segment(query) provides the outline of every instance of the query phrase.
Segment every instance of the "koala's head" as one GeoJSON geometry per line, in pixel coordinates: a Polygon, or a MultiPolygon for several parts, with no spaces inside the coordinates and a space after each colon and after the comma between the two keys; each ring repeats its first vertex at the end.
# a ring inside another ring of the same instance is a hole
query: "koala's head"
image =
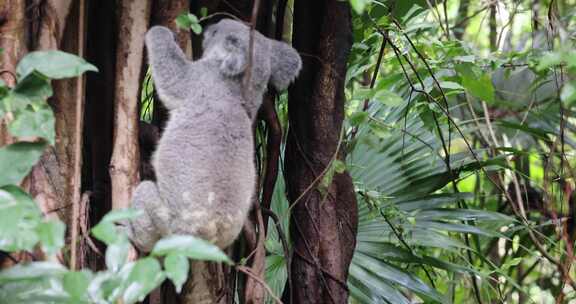
{"type": "MultiPolygon", "coordinates": [[[[223,19],[217,23],[207,27],[204,33],[203,48],[203,58],[218,61],[221,73],[229,77],[238,77],[243,75],[248,66],[250,43],[250,28],[241,22],[230,19],[223,19]]],[[[302,63],[299,55],[292,47],[285,43],[267,38],[256,31],[254,34],[251,78],[252,84],[259,88],[265,88],[269,81],[278,90],[285,90],[299,73],[302,63]]]]}

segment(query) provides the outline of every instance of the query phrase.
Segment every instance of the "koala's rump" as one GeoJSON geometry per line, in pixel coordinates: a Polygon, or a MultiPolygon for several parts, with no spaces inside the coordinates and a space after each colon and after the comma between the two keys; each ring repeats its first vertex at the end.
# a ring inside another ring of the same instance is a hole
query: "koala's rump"
{"type": "Polygon", "coordinates": [[[173,212],[174,222],[179,224],[171,230],[175,232],[195,234],[208,239],[216,238],[225,243],[234,239],[240,230],[250,206],[255,185],[255,170],[253,160],[254,151],[251,127],[251,122],[244,113],[232,112],[228,113],[216,113],[219,118],[213,119],[211,113],[199,118],[187,121],[176,117],[171,117],[154,156],[154,164],[159,192],[173,212]],[[187,223],[196,223],[188,226],[187,223]],[[187,229],[196,229],[188,232],[187,229]]]}

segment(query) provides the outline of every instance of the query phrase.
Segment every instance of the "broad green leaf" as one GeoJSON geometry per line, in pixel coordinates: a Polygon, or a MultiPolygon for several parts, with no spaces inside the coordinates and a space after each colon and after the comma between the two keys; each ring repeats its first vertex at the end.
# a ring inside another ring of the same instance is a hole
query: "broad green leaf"
{"type": "Polygon", "coordinates": [[[370,0],[350,0],[350,2],[351,6],[358,15],[362,14],[367,6],[370,2],[370,0]]]}
{"type": "Polygon", "coordinates": [[[192,23],[190,27],[193,32],[198,35],[202,33],[202,26],[198,23],[192,23]]]}
{"type": "Polygon", "coordinates": [[[190,266],[189,263],[188,258],[182,255],[178,254],[168,254],[164,260],[164,264],[166,275],[174,284],[177,292],[180,293],[183,285],[187,279],[190,266]]]}
{"type": "Polygon", "coordinates": [[[6,111],[13,111],[23,109],[30,104],[44,104],[46,99],[52,96],[53,92],[48,78],[47,77],[35,71],[28,74],[18,82],[14,88],[10,92],[6,98],[4,107],[6,111]]]}
{"type": "Polygon", "coordinates": [[[26,193],[16,186],[11,185],[0,188],[0,250],[11,252],[26,250],[32,250],[39,240],[35,229],[42,219],[40,210],[26,193]]]}
{"type": "Polygon", "coordinates": [[[218,247],[202,239],[187,235],[174,235],[162,239],[155,244],[151,254],[155,256],[164,256],[170,254],[180,254],[192,259],[199,260],[222,262],[232,265],[232,262],[225,253],[221,251],[218,247]]]}
{"type": "Polygon", "coordinates": [[[17,281],[35,279],[39,278],[48,277],[62,276],[68,271],[65,267],[58,263],[54,262],[32,262],[27,264],[19,264],[1,271],[0,274],[0,284],[13,281],[17,281]]]}
{"type": "Polygon", "coordinates": [[[101,222],[105,222],[116,223],[122,221],[134,219],[142,215],[144,211],[140,210],[131,208],[125,208],[121,209],[115,209],[109,212],[105,215],[101,221],[101,222]]]}
{"type": "Polygon", "coordinates": [[[64,237],[66,228],[64,224],[58,220],[52,220],[52,221],[41,223],[35,228],[42,246],[43,251],[47,254],[50,255],[56,254],[64,245],[64,237]]]}
{"type": "Polygon", "coordinates": [[[178,27],[184,29],[190,29],[196,34],[200,34],[202,31],[202,27],[199,22],[199,19],[194,14],[188,13],[183,13],[177,17],[175,21],[178,27]]]}
{"type": "Polygon", "coordinates": [[[547,52],[547,53],[543,55],[540,59],[540,61],[537,67],[538,70],[543,70],[548,68],[554,66],[561,64],[563,60],[563,55],[559,52],[547,52]]]}
{"type": "Polygon", "coordinates": [[[124,303],[129,304],[144,300],[147,294],[151,292],[155,288],[161,284],[165,277],[165,276],[158,261],[153,258],[148,257],[136,261],[128,278],[127,286],[123,296],[124,303]]]}
{"type": "MultiPolygon", "coordinates": [[[[115,303],[116,299],[120,297],[123,290],[123,279],[116,273],[114,273],[107,271],[97,273],[93,278],[92,278],[88,287],[88,293],[90,298],[97,300],[97,303],[115,303]]],[[[134,263],[128,263],[132,265],[134,263]]]]}
{"type": "Polygon", "coordinates": [[[576,90],[575,86],[571,83],[567,83],[562,87],[560,97],[562,101],[565,105],[567,107],[572,107],[576,101],[576,90]]]}
{"type": "Polygon", "coordinates": [[[104,243],[108,245],[115,243],[119,240],[118,230],[114,223],[102,220],[101,222],[92,228],[91,232],[93,236],[104,243]]]}
{"type": "Polygon", "coordinates": [[[202,17],[206,17],[208,15],[208,11],[207,7],[203,6],[202,8],[201,6],[200,12],[200,16],[202,17]]]}
{"type": "Polygon", "coordinates": [[[417,277],[410,273],[404,271],[393,266],[383,263],[372,257],[359,253],[354,255],[355,264],[359,265],[364,268],[368,269],[379,277],[388,281],[396,283],[419,294],[423,295],[441,303],[445,302],[444,297],[417,277]]]}
{"type": "Polygon", "coordinates": [[[86,292],[90,283],[90,278],[91,280],[92,274],[88,271],[70,271],[64,275],[63,280],[63,287],[66,292],[75,300],[79,300],[83,299],[86,292]]]}
{"type": "Polygon", "coordinates": [[[520,264],[522,262],[523,258],[514,258],[507,261],[500,267],[500,271],[503,272],[508,271],[508,269],[514,266],[516,266],[520,264]]]}
{"type": "Polygon", "coordinates": [[[113,210],[106,214],[98,224],[92,228],[91,233],[99,240],[109,245],[123,240],[121,238],[125,237],[125,235],[122,235],[118,229],[115,224],[116,223],[133,219],[141,215],[143,211],[130,208],[126,208],[122,209],[117,209],[113,210]]]}
{"type": "Polygon", "coordinates": [[[265,264],[266,266],[265,276],[266,282],[273,291],[276,296],[281,297],[287,280],[287,272],[286,261],[283,255],[271,254],[266,256],[265,264]]]}
{"type": "Polygon", "coordinates": [[[128,240],[122,237],[118,237],[116,242],[109,244],[106,250],[105,256],[105,260],[107,268],[113,272],[117,272],[127,261],[127,259],[130,247],[128,240]]]}
{"type": "MultiPolygon", "coordinates": [[[[349,285],[355,286],[358,288],[357,292],[360,293],[362,289],[365,296],[364,303],[368,304],[375,303],[411,304],[411,302],[389,281],[380,279],[377,274],[370,270],[360,266],[356,263],[352,263],[350,266],[350,272],[349,285]],[[382,301],[382,299],[386,299],[386,301],[382,301]]],[[[359,297],[359,294],[355,295],[359,297]]]]}
{"type": "Polygon", "coordinates": [[[445,89],[462,90],[464,89],[461,85],[455,82],[449,81],[440,81],[439,83],[441,88],[445,89]]]}
{"type": "Polygon", "coordinates": [[[357,126],[362,124],[369,120],[369,115],[367,112],[359,111],[361,112],[356,112],[351,115],[348,120],[349,120],[351,126],[357,126]]]}
{"type": "Polygon", "coordinates": [[[456,66],[456,70],[461,78],[462,80],[462,85],[466,90],[469,94],[481,100],[491,104],[495,103],[495,90],[493,86],[490,74],[481,71],[472,64],[468,63],[463,63],[456,66]]]}
{"type": "Polygon", "coordinates": [[[85,72],[90,71],[98,72],[96,67],[86,61],[82,58],[75,55],[56,50],[49,50],[47,51],[40,51],[32,52],[25,56],[19,63],[16,70],[19,78],[23,78],[34,71],[37,71],[49,78],[54,79],[70,78],[78,76],[85,72]]]}
{"type": "Polygon", "coordinates": [[[37,143],[19,142],[0,148],[0,186],[12,184],[16,185],[20,184],[23,178],[27,175],[43,153],[45,147],[45,143],[37,143]]]}
{"type": "Polygon", "coordinates": [[[378,101],[389,106],[398,106],[403,104],[404,103],[404,99],[402,97],[395,93],[390,91],[384,90],[380,90],[382,91],[378,91],[375,95],[374,98],[378,101]]]}
{"type": "Polygon", "coordinates": [[[51,144],[53,145],[55,140],[55,120],[53,112],[48,105],[42,105],[35,109],[31,107],[27,107],[19,111],[15,112],[15,119],[9,124],[8,129],[13,136],[20,137],[39,137],[43,138],[51,144]]]}

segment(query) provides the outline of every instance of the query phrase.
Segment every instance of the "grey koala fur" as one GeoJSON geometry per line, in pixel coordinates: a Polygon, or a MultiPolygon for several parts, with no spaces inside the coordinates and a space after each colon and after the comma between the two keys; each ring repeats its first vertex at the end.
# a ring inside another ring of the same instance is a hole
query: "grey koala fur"
{"type": "Polygon", "coordinates": [[[295,78],[301,69],[301,59],[297,52],[288,44],[266,38],[258,32],[254,33],[252,68],[248,88],[244,89],[243,78],[248,65],[250,30],[245,24],[227,18],[205,29],[203,45],[203,56],[197,61],[188,61],[176,43],[172,32],[166,28],[157,26],[150,29],[145,38],[155,87],[161,100],[169,111],[169,119],[152,159],[157,182],[145,181],[139,184],[133,193],[132,208],[144,210],[143,215],[131,221],[127,228],[130,239],[140,250],[148,252],[161,237],[172,234],[193,235],[212,242],[221,248],[229,246],[239,234],[252,204],[256,180],[252,126],[268,83],[283,91],[295,78]]]}

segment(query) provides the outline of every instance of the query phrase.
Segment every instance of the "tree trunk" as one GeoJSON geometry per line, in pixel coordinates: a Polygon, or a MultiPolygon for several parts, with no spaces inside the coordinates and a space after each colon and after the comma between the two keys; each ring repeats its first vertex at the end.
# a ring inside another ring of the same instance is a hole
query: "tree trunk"
{"type": "MultiPolygon", "coordinates": [[[[15,73],[17,64],[27,51],[26,40],[26,29],[27,29],[25,17],[25,2],[20,0],[3,0],[0,4],[0,48],[4,50],[0,54],[0,62],[2,66],[0,69],[0,78],[10,87],[14,86],[16,82],[16,77],[15,73]]],[[[0,120],[0,147],[12,143],[13,139],[8,133],[6,126],[5,120],[0,120]]]]}
{"type": "Polygon", "coordinates": [[[470,6],[470,0],[461,0],[459,4],[455,23],[455,27],[453,29],[454,36],[459,40],[462,40],[469,22],[468,15],[469,10],[470,6]]]}
{"type": "MultiPolygon", "coordinates": [[[[81,260],[79,253],[78,224],[80,205],[83,118],[84,112],[84,87],[83,76],[77,78],[53,81],[54,95],[49,101],[54,113],[56,121],[56,145],[47,149],[40,161],[34,168],[27,180],[28,189],[44,212],[53,217],[57,216],[67,224],[71,250],[70,259],[70,267],[75,270],[81,260]]],[[[30,40],[33,49],[44,50],[60,49],[83,57],[84,41],[84,12],[83,1],[74,1],[68,0],[62,1],[52,0],[50,1],[37,1],[33,6],[31,27],[34,33],[30,40]]]]}
{"type": "Polygon", "coordinates": [[[490,48],[493,52],[494,51],[498,50],[497,39],[497,3],[495,2],[491,4],[490,3],[489,12],[489,38],[490,48]]]}
{"type": "Polygon", "coordinates": [[[348,269],[354,250],[357,225],[357,208],[353,184],[348,173],[336,174],[326,192],[316,189],[323,173],[335,158],[344,160],[344,153],[340,142],[344,115],[344,90],[347,59],[352,43],[350,7],[347,3],[335,0],[310,1],[296,0],[294,11],[294,31],[293,44],[303,56],[303,70],[289,92],[289,115],[290,129],[287,141],[285,165],[289,201],[294,205],[291,218],[291,237],[293,241],[292,280],[292,290],[285,293],[285,301],[291,293],[293,303],[347,303],[348,291],[346,284],[348,269]]]}
{"type": "Polygon", "coordinates": [[[144,44],[144,38],[148,25],[151,4],[150,0],[135,1],[131,0],[121,0],[120,5],[120,15],[117,56],[116,61],[115,113],[114,128],[114,143],[110,169],[112,185],[112,205],[113,209],[130,207],[132,191],[139,182],[139,166],[138,127],[139,115],[138,108],[140,93],[140,74],[143,56],[144,44]]]}

